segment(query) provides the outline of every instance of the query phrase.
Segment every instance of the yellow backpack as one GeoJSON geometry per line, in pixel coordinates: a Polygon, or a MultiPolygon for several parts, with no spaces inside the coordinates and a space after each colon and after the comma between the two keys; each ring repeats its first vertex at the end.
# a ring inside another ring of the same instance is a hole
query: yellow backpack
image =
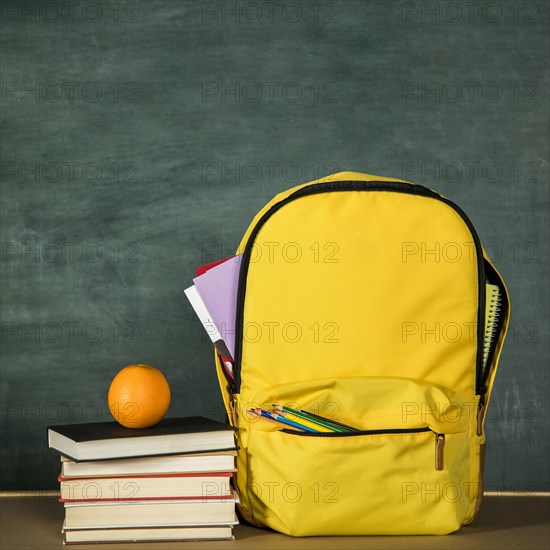
{"type": "Polygon", "coordinates": [[[474,520],[483,496],[484,419],[509,319],[509,300],[503,281],[487,257],[471,222],[460,208],[432,190],[406,182],[346,171],[277,194],[255,217],[236,252],[242,254],[237,305],[234,381],[229,381],[216,354],[217,373],[239,446],[236,479],[241,513],[249,522],[291,535],[447,534],[474,520]],[[276,403],[310,412],[358,429],[353,432],[300,432],[246,412],[257,407],[270,408],[276,403]],[[500,312],[495,310],[494,296],[489,296],[487,282],[497,286],[501,291],[500,312]],[[492,336],[492,349],[483,345],[492,336]]]}

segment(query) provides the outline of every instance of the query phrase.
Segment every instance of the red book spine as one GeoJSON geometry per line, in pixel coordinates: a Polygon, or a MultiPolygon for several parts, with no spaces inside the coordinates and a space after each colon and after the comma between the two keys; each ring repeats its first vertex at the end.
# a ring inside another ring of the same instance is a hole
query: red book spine
{"type": "Polygon", "coordinates": [[[67,502],[71,503],[80,502],[117,502],[121,503],[139,501],[160,501],[167,500],[165,501],[180,500],[195,500],[199,501],[208,500],[213,500],[226,501],[234,498],[234,493],[231,489],[229,493],[221,495],[210,495],[182,496],[160,497],[142,497],[120,498],[108,498],[86,499],[66,499],[60,498],[58,502],[67,502]]]}

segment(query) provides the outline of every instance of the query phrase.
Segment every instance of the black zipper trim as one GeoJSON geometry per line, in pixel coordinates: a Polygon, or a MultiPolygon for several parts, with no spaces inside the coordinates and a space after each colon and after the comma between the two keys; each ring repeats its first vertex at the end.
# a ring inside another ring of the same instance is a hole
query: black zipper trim
{"type": "Polygon", "coordinates": [[[334,181],[336,182],[315,183],[301,188],[272,206],[258,221],[252,230],[243,252],[239,277],[236,313],[234,380],[231,386],[232,393],[239,393],[241,382],[242,342],[243,332],[244,302],[246,291],[246,280],[248,272],[252,248],[256,237],[260,230],[270,217],[287,204],[299,198],[310,195],[336,191],[388,191],[423,196],[439,200],[454,209],[461,217],[471,233],[475,246],[478,271],[478,310],[477,333],[476,378],[476,394],[480,395],[485,393],[487,389],[482,382],[482,372],[485,307],[485,281],[483,253],[479,237],[471,221],[462,209],[454,203],[430,189],[421,185],[392,181],[334,181]]]}
{"type": "Polygon", "coordinates": [[[280,430],[281,432],[302,437],[348,437],[370,435],[400,434],[407,433],[421,433],[434,431],[427,427],[422,428],[400,429],[359,430],[350,432],[302,432],[295,430],[285,428],[280,430]]]}

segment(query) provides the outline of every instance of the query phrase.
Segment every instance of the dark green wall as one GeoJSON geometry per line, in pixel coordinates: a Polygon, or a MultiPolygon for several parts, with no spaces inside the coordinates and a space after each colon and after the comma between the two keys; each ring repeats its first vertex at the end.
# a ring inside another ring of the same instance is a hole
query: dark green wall
{"type": "Polygon", "coordinates": [[[198,264],[231,254],[255,212],[278,191],[338,170],[355,170],[410,180],[430,186],[459,203],[472,219],[509,287],[512,298],[512,323],[488,419],[487,489],[548,489],[548,123],[548,2],[419,2],[363,1],[281,2],[121,1],[80,2],[72,9],[61,1],[1,2],[1,85],[2,340],[1,387],[2,489],[55,488],[59,457],[47,448],[44,428],[49,424],[109,419],[105,396],[112,376],[132,361],[152,363],[165,373],[174,391],[170,415],[202,414],[223,418],[209,345],[182,292],[198,264]]]}

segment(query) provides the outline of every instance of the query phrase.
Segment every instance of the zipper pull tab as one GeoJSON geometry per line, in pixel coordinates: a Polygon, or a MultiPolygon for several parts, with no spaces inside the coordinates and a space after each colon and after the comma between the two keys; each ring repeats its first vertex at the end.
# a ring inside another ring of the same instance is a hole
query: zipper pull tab
{"type": "Polygon", "coordinates": [[[479,437],[483,434],[483,420],[485,404],[485,394],[481,394],[479,402],[478,404],[477,417],[477,428],[476,432],[479,437]]]}
{"type": "Polygon", "coordinates": [[[237,418],[237,414],[235,406],[235,388],[234,381],[230,381],[227,386],[227,390],[229,395],[229,405],[230,411],[229,409],[230,422],[232,426],[236,427],[238,422],[237,418]]]}
{"type": "Polygon", "coordinates": [[[435,469],[440,471],[444,469],[444,456],[445,438],[445,434],[436,434],[435,458],[435,469]]]}

